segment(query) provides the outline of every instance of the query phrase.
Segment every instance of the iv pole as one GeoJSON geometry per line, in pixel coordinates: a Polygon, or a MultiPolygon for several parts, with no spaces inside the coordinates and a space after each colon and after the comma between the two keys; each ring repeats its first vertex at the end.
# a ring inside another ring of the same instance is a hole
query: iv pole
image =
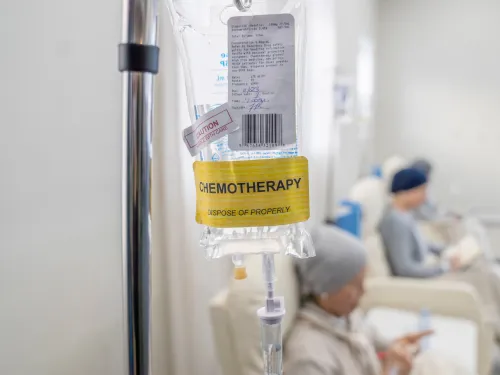
{"type": "Polygon", "coordinates": [[[150,214],[151,190],[152,132],[154,95],[153,90],[154,76],[158,71],[159,49],[157,45],[158,15],[158,0],[123,0],[122,42],[119,46],[119,68],[123,76],[123,93],[122,200],[122,238],[124,289],[127,319],[128,375],[151,375],[151,370],[151,257],[151,219],[150,214]]]}

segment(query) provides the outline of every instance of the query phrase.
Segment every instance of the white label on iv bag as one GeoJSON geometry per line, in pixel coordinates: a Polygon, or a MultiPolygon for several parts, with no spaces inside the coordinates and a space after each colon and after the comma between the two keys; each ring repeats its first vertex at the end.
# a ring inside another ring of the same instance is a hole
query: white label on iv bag
{"type": "Polygon", "coordinates": [[[234,150],[258,150],[279,149],[286,145],[296,144],[295,72],[295,23],[292,14],[276,14],[244,17],[233,17],[228,22],[229,70],[228,80],[229,86],[229,105],[241,126],[234,132],[229,135],[229,149],[234,150]]]}
{"type": "Polygon", "coordinates": [[[227,103],[225,103],[202,116],[192,125],[183,130],[183,140],[192,156],[194,156],[209,144],[217,140],[234,131],[238,128],[238,124],[232,119],[234,118],[227,103]]]}

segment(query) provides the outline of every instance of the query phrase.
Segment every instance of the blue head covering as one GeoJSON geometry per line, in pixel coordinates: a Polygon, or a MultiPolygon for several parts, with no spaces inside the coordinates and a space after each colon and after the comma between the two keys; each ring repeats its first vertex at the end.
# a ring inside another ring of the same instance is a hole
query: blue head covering
{"type": "Polygon", "coordinates": [[[412,168],[407,168],[402,170],[401,170],[395,174],[392,182],[391,191],[394,194],[403,191],[407,191],[418,187],[427,183],[428,181],[426,176],[423,172],[418,169],[412,168]]]}

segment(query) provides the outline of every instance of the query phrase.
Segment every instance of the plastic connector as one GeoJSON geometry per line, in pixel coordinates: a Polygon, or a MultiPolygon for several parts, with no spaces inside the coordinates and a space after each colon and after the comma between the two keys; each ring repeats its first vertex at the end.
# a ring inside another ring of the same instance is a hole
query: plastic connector
{"type": "Polygon", "coordinates": [[[247,276],[246,267],[235,267],[233,273],[234,279],[239,280],[243,280],[247,278],[247,276]]]}
{"type": "Polygon", "coordinates": [[[239,280],[243,280],[247,278],[247,274],[245,265],[244,261],[245,259],[243,255],[241,254],[235,254],[232,256],[232,260],[235,268],[234,267],[233,273],[234,279],[239,280]]]}
{"type": "Polygon", "coordinates": [[[262,321],[277,322],[281,321],[285,314],[286,313],[284,297],[278,296],[271,299],[266,299],[266,306],[261,308],[257,312],[258,316],[262,321]]]}

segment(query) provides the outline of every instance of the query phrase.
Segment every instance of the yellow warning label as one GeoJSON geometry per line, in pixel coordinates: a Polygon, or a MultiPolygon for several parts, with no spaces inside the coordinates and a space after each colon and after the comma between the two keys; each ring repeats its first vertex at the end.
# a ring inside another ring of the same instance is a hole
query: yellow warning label
{"type": "Polygon", "coordinates": [[[310,217],[309,197],[308,160],[304,157],[225,162],[195,162],[194,167],[197,196],[196,221],[201,224],[221,228],[286,225],[306,221],[310,217]]]}

